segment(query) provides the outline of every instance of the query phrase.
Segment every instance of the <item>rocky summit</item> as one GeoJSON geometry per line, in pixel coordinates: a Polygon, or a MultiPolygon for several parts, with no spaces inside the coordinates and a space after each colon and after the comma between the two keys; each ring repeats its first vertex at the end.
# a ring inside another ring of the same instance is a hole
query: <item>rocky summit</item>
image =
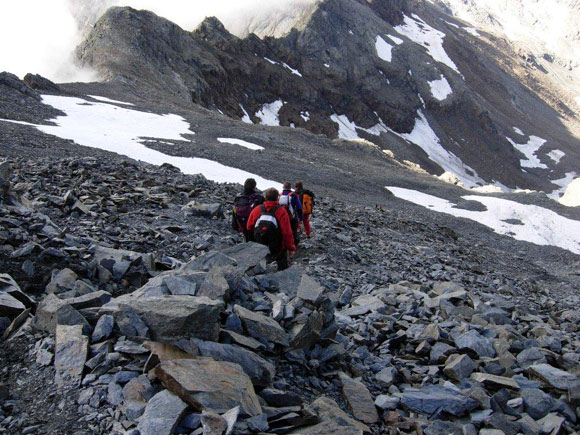
{"type": "Polygon", "coordinates": [[[488,259],[487,247],[473,245],[447,228],[410,219],[401,211],[354,205],[322,197],[313,218],[314,238],[303,240],[291,268],[280,272],[266,261],[266,247],[241,241],[229,228],[231,201],[241,186],[211,183],[201,176],[187,176],[168,165],[157,167],[125,160],[111,162],[90,157],[56,159],[12,158],[6,174],[1,208],[0,346],[0,429],[5,433],[116,433],[120,434],[333,433],[572,433],[579,429],[580,353],[578,295],[563,283],[559,288],[541,276],[529,277],[530,269],[488,259]]]}

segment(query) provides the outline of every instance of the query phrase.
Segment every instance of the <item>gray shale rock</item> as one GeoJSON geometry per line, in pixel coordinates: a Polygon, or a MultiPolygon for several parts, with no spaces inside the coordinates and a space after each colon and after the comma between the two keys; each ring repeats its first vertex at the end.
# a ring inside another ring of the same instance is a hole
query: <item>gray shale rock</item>
{"type": "Polygon", "coordinates": [[[157,341],[175,341],[180,339],[195,338],[211,341],[217,341],[219,337],[219,316],[224,303],[204,297],[195,297],[179,295],[175,295],[160,297],[145,297],[135,299],[128,295],[113,300],[102,308],[103,313],[110,313],[114,315],[123,310],[132,310],[137,313],[148,328],[151,338],[157,341]]]}
{"type": "Polygon", "coordinates": [[[261,314],[253,312],[239,305],[234,305],[234,311],[241,319],[249,335],[259,340],[269,341],[280,344],[285,347],[289,346],[289,337],[285,330],[274,320],[261,314]]]}
{"type": "Polygon", "coordinates": [[[455,390],[449,388],[438,386],[426,386],[422,390],[407,388],[402,395],[402,404],[406,407],[416,412],[424,414],[431,415],[438,411],[442,411],[455,416],[461,416],[474,409],[479,406],[478,402],[466,396],[455,390]]]}
{"type": "Polygon", "coordinates": [[[269,249],[267,246],[252,242],[235,245],[235,246],[219,251],[223,254],[235,260],[239,268],[244,272],[255,267],[261,263],[265,263],[266,258],[269,253],[269,249]]]}
{"type": "Polygon", "coordinates": [[[524,389],[521,394],[523,399],[525,410],[533,419],[538,420],[544,417],[554,408],[556,401],[549,395],[538,389],[524,389]]]}
{"type": "Polygon", "coordinates": [[[580,378],[572,374],[554,367],[548,364],[539,364],[528,367],[528,372],[531,377],[537,378],[549,386],[556,389],[565,391],[574,386],[580,384],[580,378]]]}
{"type": "Polygon", "coordinates": [[[495,350],[492,344],[489,340],[482,336],[475,330],[471,330],[459,336],[455,341],[456,346],[460,349],[469,349],[475,352],[480,357],[488,357],[493,358],[496,354],[495,350]]]}
{"type": "Polygon", "coordinates": [[[237,346],[212,342],[203,341],[194,339],[193,341],[196,345],[200,355],[206,357],[210,357],[219,361],[226,361],[239,364],[252,381],[254,385],[262,387],[268,386],[271,382],[275,375],[275,366],[258,355],[246,349],[237,346]]]}
{"type": "Polygon", "coordinates": [[[222,204],[218,203],[204,204],[196,201],[192,201],[182,207],[182,209],[186,216],[197,216],[209,218],[221,216],[223,215],[222,204]]]}
{"type": "Polygon", "coordinates": [[[313,426],[309,426],[305,428],[296,430],[290,433],[297,435],[333,435],[337,434],[346,435],[355,435],[368,434],[372,433],[369,427],[350,417],[343,411],[340,408],[334,400],[324,396],[317,399],[310,405],[310,409],[318,415],[320,422],[313,426]]]}
{"type": "Polygon", "coordinates": [[[166,390],[156,394],[148,403],[144,413],[139,422],[138,429],[141,435],[169,435],[173,434],[175,429],[188,406],[178,397],[166,390]]]}
{"type": "Polygon", "coordinates": [[[91,342],[96,343],[103,341],[109,337],[113,330],[114,324],[114,320],[113,316],[105,314],[105,315],[101,316],[98,321],[93,331],[91,338],[91,342]]]}
{"type": "Polygon", "coordinates": [[[172,391],[197,410],[209,409],[219,413],[225,412],[239,405],[241,414],[248,416],[255,416],[261,414],[262,410],[250,379],[238,364],[227,362],[221,362],[205,359],[201,360],[183,359],[163,362],[156,367],[155,373],[168,390],[172,391]]]}
{"type": "Polygon", "coordinates": [[[443,371],[448,377],[458,382],[459,382],[465,378],[468,378],[475,369],[475,364],[468,355],[460,355],[455,358],[448,360],[443,371]]]}
{"type": "Polygon", "coordinates": [[[57,385],[63,386],[68,385],[76,387],[80,386],[83,372],[88,353],[88,338],[83,335],[82,326],[77,325],[73,326],[63,325],[57,325],[56,330],[55,361],[55,366],[56,374],[55,378],[57,385]]]}
{"type": "Polygon", "coordinates": [[[365,423],[372,424],[376,423],[379,418],[373,400],[369,391],[365,385],[360,382],[353,379],[344,373],[340,372],[339,376],[342,386],[342,394],[350,409],[354,417],[365,423]]]}
{"type": "Polygon", "coordinates": [[[153,396],[154,390],[147,376],[143,375],[132,379],[123,387],[123,398],[125,414],[129,420],[133,421],[142,415],[146,407],[147,403],[153,396]]]}

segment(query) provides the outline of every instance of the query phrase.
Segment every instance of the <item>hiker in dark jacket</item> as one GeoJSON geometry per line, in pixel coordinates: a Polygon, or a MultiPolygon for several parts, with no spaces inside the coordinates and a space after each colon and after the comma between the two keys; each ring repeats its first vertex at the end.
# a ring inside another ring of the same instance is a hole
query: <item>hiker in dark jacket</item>
{"type": "Polygon", "coordinates": [[[303,217],[302,205],[298,197],[291,189],[291,182],[285,182],[283,186],[283,190],[280,196],[279,203],[286,208],[288,212],[290,217],[290,221],[294,237],[295,246],[299,244],[298,230],[303,217]]]}
{"type": "Polygon", "coordinates": [[[315,195],[311,190],[304,189],[302,181],[295,181],[295,187],[294,192],[298,197],[302,205],[303,217],[302,221],[304,226],[305,234],[309,239],[312,231],[310,223],[310,216],[313,212],[315,195]]]}
{"type": "MultiPolygon", "coordinates": [[[[270,258],[278,263],[278,270],[283,270],[289,267],[289,263],[288,256],[293,257],[296,250],[288,213],[285,208],[280,206],[278,201],[279,195],[278,191],[274,188],[266,189],[265,196],[265,202],[261,205],[254,208],[251,213],[247,222],[247,231],[252,231],[259,234],[260,229],[270,224],[275,233],[274,241],[262,242],[270,247],[270,258]]],[[[259,237],[255,238],[259,241],[259,237]]]]}
{"type": "Polygon", "coordinates": [[[264,202],[264,197],[256,187],[257,184],[254,178],[249,178],[244,182],[244,191],[234,199],[234,207],[232,215],[232,228],[236,231],[243,232],[246,242],[253,240],[253,231],[247,231],[246,224],[251,212],[254,208],[264,202]]]}

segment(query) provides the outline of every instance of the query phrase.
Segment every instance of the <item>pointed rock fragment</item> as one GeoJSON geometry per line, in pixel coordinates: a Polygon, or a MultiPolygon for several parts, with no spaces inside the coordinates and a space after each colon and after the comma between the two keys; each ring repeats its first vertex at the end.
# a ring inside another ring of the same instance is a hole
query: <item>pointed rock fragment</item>
{"type": "Polygon", "coordinates": [[[208,360],[188,360],[169,360],[158,365],[154,371],[157,376],[168,389],[176,394],[196,409],[200,410],[209,409],[215,412],[225,412],[239,405],[241,414],[252,416],[259,415],[262,410],[250,379],[238,364],[208,360]]]}
{"type": "Polygon", "coordinates": [[[373,400],[369,391],[365,385],[360,382],[353,379],[344,373],[340,371],[339,376],[342,386],[342,394],[348,405],[354,417],[365,423],[372,424],[377,422],[379,418],[373,400]]]}
{"type": "Polygon", "coordinates": [[[148,403],[144,413],[139,422],[138,429],[141,435],[169,435],[173,434],[175,429],[188,406],[178,397],[167,390],[163,390],[155,395],[148,403]]]}
{"type": "Polygon", "coordinates": [[[234,305],[234,311],[241,319],[249,335],[257,339],[261,339],[274,342],[286,347],[289,345],[289,339],[285,330],[273,319],[258,313],[253,312],[239,305],[234,305]]]}
{"type": "Polygon", "coordinates": [[[65,325],[57,325],[56,330],[55,361],[55,366],[56,374],[55,379],[57,384],[61,386],[68,385],[78,387],[81,383],[84,366],[88,355],[88,337],[84,336],[82,326],[78,325],[71,326],[65,325]]]}
{"type": "Polygon", "coordinates": [[[355,435],[368,434],[372,433],[369,427],[362,423],[352,418],[342,411],[335,401],[324,396],[317,399],[310,405],[310,409],[318,415],[320,422],[314,426],[310,426],[291,432],[292,434],[313,435],[332,435],[336,434],[347,435],[355,435]]]}

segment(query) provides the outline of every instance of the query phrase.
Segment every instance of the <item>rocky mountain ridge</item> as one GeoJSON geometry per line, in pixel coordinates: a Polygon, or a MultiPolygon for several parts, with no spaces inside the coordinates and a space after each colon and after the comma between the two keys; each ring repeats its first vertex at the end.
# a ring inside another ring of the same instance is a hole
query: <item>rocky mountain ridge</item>
{"type": "Polygon", "coordinates": [[[99,70],[104,79],[131,87],[144,98],[151,97],[138,90],[145,86],[149,94],[183,99],[249,122],[296,127],[333,137],[363,138],[393,152],[400,161],[410,160],[432,173],[455,172],[467,186],[497,182],[509,187],[525,187],[549,192],[556,187],[549,182],[574,171],[578,139],[572,136],[560,120],[560,114],[516,80],[496,58],[517,59],[517,54],[499,50],[463,29],[462,25],[428,3],[391,2],[381,7],[376,3],[341,0],[320,3],[303,29],[291,31],[286,37],[260,39],[252,35],[242,39],[233,36],[216,19],[208,19],[191,33],[153,14],[124,8],[113,8],[102,17],[78,50],[81,61],[99,70]],[[535,136],[547,141],[537,156],[552,172],[547,178],[545,169],[525,166],[516,145],[530,141],[535,136]],[[435,37],[439,32],[445,51],[454,62],[446,64],[432,57],[429,50],[434,41],[419,45],[414,39],[435,37]],[[433,90],[436,83],[447,84],[449,91],[442,96],[433,90]],[[565,154],[557,163],[547,156],[556,149],[565,154]],[[389,50],[392,60],[379,53],[381,47],[389,50]],[[443,159],[436,156],[442,152],[449,156],[443,159]]]}

